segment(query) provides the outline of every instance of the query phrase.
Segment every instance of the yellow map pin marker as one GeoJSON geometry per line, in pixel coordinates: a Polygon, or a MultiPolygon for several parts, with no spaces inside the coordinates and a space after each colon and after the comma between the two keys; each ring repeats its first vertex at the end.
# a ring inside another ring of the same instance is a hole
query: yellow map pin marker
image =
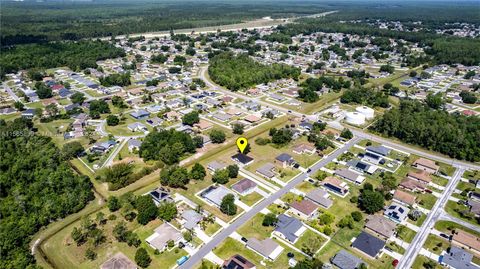
{"type": "Polygon", "coordinates": [[[248,144],[248,140],[247,139],[243,137],[239,137],[236,141],[237,146],[241,153],[243,153],[243,151],[244,151],[248,144]]]}

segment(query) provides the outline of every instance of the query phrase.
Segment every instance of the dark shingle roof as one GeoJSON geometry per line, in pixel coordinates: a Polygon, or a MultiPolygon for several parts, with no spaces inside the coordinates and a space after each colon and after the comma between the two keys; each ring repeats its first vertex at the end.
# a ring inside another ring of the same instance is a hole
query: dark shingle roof
{"type": "Polygon", "coordinates": [[[363,231],[362,232],[359,236],[358,236],[354,242],[353,241],[352,247],[356,248],[369,255],[372,257],[374,257],[382,250],[385,245],[385,241],[382,240],[378,238],[363,231]]]}

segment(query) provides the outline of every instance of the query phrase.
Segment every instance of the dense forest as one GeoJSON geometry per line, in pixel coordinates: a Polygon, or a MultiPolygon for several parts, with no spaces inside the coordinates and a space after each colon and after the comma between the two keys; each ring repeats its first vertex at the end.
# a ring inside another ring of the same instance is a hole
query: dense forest
{"type": "Polygon", "coordinates": [[[210,60],[210,64],[208,70],[210,76],[213,81],[233,91],[237,91],[243,89],[247,89],[255,85],[265,83],[284,78],[292,78],[297,79],[300,74],[300,69],[283,64],[279,64],[265,65],[257,62],[246,54],[237,55],[237,56],[230,52],[226,52],[215,56],[210,60]]]}
{"type": "Polygon", "coordinates": [[[121,49],[115,47],[107,42],[97,41],[81,41],[79,42],[56,42],[40,44],[17,45],[7,49],[2,49],[0,56],[0,74],[4,74],[24,69],[37,68],[41,69],[58,67],[63,66],[67,66],[74,70],[78,70],[90,67],[97,67],[96,61],[105,59],[125,56],[125,52],[121,49]]]}
{"type": "Polygon", "coordinates": [[[274,2],[243,1],[239,2],[229,1],[191,1],[187,3],[183,2],[146,0],[132,1],[120,1],[77,1],[73,2],[47,1],[34,3],[33,1],[17,2],[2,2],[1,17],[0,25],[2,30],[0,43],[4,46],[14,44],[35,43],[47,41],[72,40],[79,40],[83,38],[109,36],[176,29],[182,29],[238,23],[247,20],[262,18],[266,16],[279,17],[288,17],[322,12],[326,10],[326,5],[322,3],[274,2]]]}
{"type": "Polygon", "coordinates": [[[466,116],[456,113],[450,114],[445,111],[433,109],[417,101],[406,100],[401,102],[400,107],[389,110],[371,127],[372,130],[381,134],[395,137],[405,142],[418,145],[428,149],[440,152],[454,158],[477,162],[480,161],[480,118],[466,116]]]}
{"type": "Polygon", "coordinates": [[[34,264],[34,258],[30,253],[29,244],[32,236],[41,228],[54,221],[84,208],[86,204],[94,198],[88,177],[76,175],[70,167],[61,152],[53,143],[49,137],[39,136],[32,133],[32,122],[21,118],[11,122],[0,121],[0,215],[0,236],[1,240],[0,249],[0,268],[27,268],[34,264]]]}

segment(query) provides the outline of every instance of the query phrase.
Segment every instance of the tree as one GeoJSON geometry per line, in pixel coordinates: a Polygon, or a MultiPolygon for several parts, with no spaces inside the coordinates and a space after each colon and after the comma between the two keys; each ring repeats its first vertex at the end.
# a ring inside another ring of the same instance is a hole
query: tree
{"type": "Polygon", "coordinates": [[[113,96],[111,101],[113,106],[120,108],[126,108],[127,106],[124,102],[124,100],[119,96],[113,96]]]}
{"type": "Polygon", "coordinates": [[[51,88],[46,85],[45,83],[41,82],[36,82],[34,88],[36,93],[40,99],[42,99],[51,98],[53,95],[51,88]]]}
{"type": "Polygon", "coordinates": [[[81,244],[85,243],[87,238],[85,233],[82,233],[81,229],[74,227],[71,233],[71,236],[73,240],[74,240],[77,245],[78,246],[83,245],[81,244]]]}
{"type": "Polygon", "coordinates": [[[161,203],[158,208],[158,217],[163,220],[168,222],[172,220],[176,217],[177,213],[177,209],[175,203],[171,203],[166,202],[162,203],[161,203]]]}
{"type": "Polygon", "coordinates": [[[139,196],[136,201],[135,203],[135,207],[138,211],[137,220],[140,224],[145,225],[152,220],[156,218],[158,214],[158,210],[154,203],[152,199],[149,195],[145,195],[147,196],[139,196]]]}
{"type": "Polygon", "coordinates": [[[74,142],[70,142],[63,145],[62,149],[62,153],[63,157],[67,160],[70,160],[74,158],[79,156],[83,151],[84,153],[84,149],[80,142],[76,141],[72,141],[74,142]]]}
{"type": "Polygon", "coordinates": [[[212,179],[213,182],[221,184],[225,184],[229,182],[229,170],[227,169],[221,169],[223,170],[218,170],[213,174],[212,179]]]}
{"type": "Polygon", "coordinates": [[[275,226],[275,225],[278,221],[278,220],[277,216],[273,213],[269,213],[265,215],[264,216],[262,223],[263,226],[275,226]]]}
{"type": "Polygon", "coordinates": [[[185,114],[182,118],[182,123],[186,125],[192,126],[200,121],[199,114],[197,111],[192,111],[192,112],[185,114]]]}
{"type": "Polygon", "coordinates": [[[117,241],[121,242],[125,242],[127,239],[127,233],[128,231],[126,226],[124,222],[122,222],[124,221],[120,222],[116,225],[115,226],[112,232],[117,241]]]}
{"type": "Polygon", "coordinates": [[[182,233],[183,237],[186,240],[184,241],[191,242],[193,239],[192,231],[188,231],[188,230],[182,233]]]}
{"type": "Polygon", "coordinates": [[[135,263],[139,266],[143,268],[145,268],[149,266],[151,262],[151,259],[149,255],[145,249],[143,248],[138,248],[135,254],[135,263]]]}
{"type": "Polygon", "coordinates": [[[95,119],[100,118],[100,114],[109,113],[110,113],[110,109],[106,101],[102,100],[94,100],[90,102],[90,107],[89,105],[90,114],[89,112],[90,117],[95,119]]]}
{"type": "Polygon", "coordinates": [[[440,109],[444,107],[445,103],[442,93],[432,94],[433,93],[428,93],[426,98],[425,101],[428,106],[434,109],[440,109]]]}
{"type": "Polygon", "coordinates": [[[306,240],[307,241],[302,244],[301,248],[303,252],[310,256],[313,256],[318,249],[322,246],[323,242],[320,237],[316,236],[311,236],[306,239],[306,240]]]}
{"type": "Polygon", "coordinates": [[[227,194],[227,195],[223,197],[220,207],[221,212],[230,216],[232,216],[236,214],[237,212],[237,207],[234,202],[235,202],[235,198],[233,194],[227,194]]]}
{"type": "Polygon", "coordinates": [[[206,169],[199,163],[195,163],[192,168],[190,172],[190,177],[193,179],[198,180],[202,180],[205,178],[206,174],[206,169]]]}
{"type": "Polygon", "coordinates": [[[232,125],[233,131],[234,134],[238,134],[240,135],[244,133],[244,125],[239,123],[236,123],[232,125]]]}
{"type": "Polygon", "coordinates": [[[190,179],[188,171],[185,167],[171,166],[173,167],[166,168],[161,170],[160,175],[160,180],[161,184],[167,186],[175,188],[183,187],[187,184],[188,184],[190,179]]]}
{"type": "Polygon", "coordinates": [[[352,216],[351,215],[347,215],[341,219],[337,225],[341,228],[349,227],[347,228],[352,229],[354,228],[354,220],[352,216]]]}
{"type": "Polygon", "coordinates": [[[416,77],[417,76],[417,72],[414,70],[410,72],[409,75],[411,77],[416,77]]]}
{"type": "Polygon", "coordinates": [[[209,135],[212,142],[218,144],[218,143],[222,143],[224,142],[226,138],[226,134],[221,130],[217,129],[215,129],[211,131],[209,135]]]}
{"type": "Polygon", "coordinates": [[[380,72],[386,72],[391,74],[394,73],[395,68],[392,66],[388,64],[386,65],[382,65],[380,68],[380,72]]]}
{"type": "Polygon", "coordinates": [[[82,104],[86,99],[86,98],[84,94],[80,92],[77,92],[73,93],[70,97],[70,101],[71,99],[72,103],[77,104],[82,104]]]}
{"type": "Polygon", "coordinates": [[[113,115],[108,115],[106,119],[107,125],[110,126],[114,126],[118,125],[120,120],[119,119],[117,116],[113,115]]]}
{"type": "Polygon", "coordinates": [[[55,117],[59,114],[59,110],[56,104],[54,103],[52,103],[50,104],[45,107],[45,111],[48,115],[50,117],[55,117]]]}
{"type": "Polygon", "coordinates": [[[94,250],[93,248],[88,248],[85,253],[85,257],[90,260],[95,260],[97,258],[97,254],[94,250]]]}
{"type": "Polygon", "coordinates": [[[353,138],[353,134],[349,129],[345,128],[346,129],[343,129],[340,135],[342,137],[348,140],[352,138],[353,138]]]}
{"type": "Polygon", "coordinates": [[[25,107],[23,103],[19,101],[16,101],[14,104],[14,106],[17,111],[21,111],[25,110],[25,107]]]}
{"type": "Polygon", "coordinates": [[[227,166],[228,174],[230,178],[236,178],[238,175],[239,169],[238,165],[234,164],[227,166]]]}
{"type": "Polygon", "coordinates": [[[474,104],[476,103],[478,99],[475,95],[475,94],[469,91],[464,90],[458,95],[462,98],[462,102],[468,104],[474,104]]]}
{"type": "Polygon", "coordinates": [[[351,213],[351,215],[352,217],[355,222],[360,222],[363,218],[362,213],[359,211],[355,211],[351,213]]]}
{"type": "Polygon", "coordinates": [[[195,49],[192,47],[188,47],[185,52],[187,55],[194,56],[196,53],[195,49]]]}
{"type": "Polygon", "coordinates": [[[291,130],[286,128],[277,129],[273,128],[272,128],[269,133],[272,133],[272,143],[279,145],[284,145],[288,143],[292,140],[293,134],[291,130]]]}
{"type": "Polygon", "coordinates": [[[121,208],[121,205],[117,197],[115,196],[110,196],[107,201],[107,206],[111,212],[114,212],[121,208]]]}
{"type": "Polygon", "coordinates": [[[384,196],[379,192],[370,190],[366,190],[364,189],[361,195],[359,200],[361,208],[365,210],[368,214],[372,214],[381,210],[384,206],[384,196]]]}
{"type": "Polygon", "coordinates": [[[331,224],[335,220],[335,216],[332,214],[328,212],[324,212],[323,214],[319,216],[319,224],[322,225],[327,225],[331,224]]]}

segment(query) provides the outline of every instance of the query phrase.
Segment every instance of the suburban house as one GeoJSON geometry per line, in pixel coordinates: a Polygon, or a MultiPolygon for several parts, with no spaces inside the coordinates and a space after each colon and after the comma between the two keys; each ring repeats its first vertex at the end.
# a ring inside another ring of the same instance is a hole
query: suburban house
{"type": "Polygon", "coordinates": [[[129,124],[127,127],[129,130],[133,132],[138,131],[147,131],[147,127],[142,123],[138,122],[136,122],[129,124]]]}
{"type": "Polygon", "coordinates": [[[344,197],[349,194],[349,186],[344,182],[334,177],[326,177],[321,183],[323,187],[337,195],[344,197]]]}
{"type": "Polygon", "coordinates": [[[367,231],[385,240],[387,240],[392,236],[395,234],[396,223],[385,217],[380,215],[372,215],[367,218],[367,221],[364,227],[366,231],[367,231]]]}
{"type": "Polygon", "coordinates": [[[306,143],[303,143],[298,145],[293,148],[293,152],[297,154],[306,154],[311,155],[315,153],[316,152],[316,148],[315,147],[311,145],[306,143]]]}
{"type": "Polygon", "coordinates": [[[386,156],[390,153],[391,150],[390,149],[380,145],[381,146],[368,146],[366,147],[366,151],[369,152],[385,157],[386,156]]]}
{"type": "Polygon", "coordinates": [[[384,215],[394,221],[399,223],[403,221],[408,215],[409,209],[406,207],[398,203],[394,202],[391,202],[393,203],[389,206],[388,206],[384,213],[384,215]]]}
{"type": "Polygon", "coordinates": [[[453,246],[451,247],[450,247],[448,252],[443,255],[442,264],[445,264],[448,268],[459,269],[480,269],[480,266],[474,265],[472,262],[473,256],[474,255],[460,248],[453,246]]]}
{"type": "Polygon", "coordinates": [[[423,183],[424,182],[419,181],[409,178],[404,178],[399,185],[400,187],[413,192],[424,192],[427,188],[427,184],[423,183]]]}
{"type": "Polygon", "coordinates": [[[182,234],[173,226],[169,222],[165,222],[154,230],[154,233],[145,240],[153,248],[162,251],[166,249],[169,241],[173,241],[176,244],[180,242],[183,238],[182,234]]]}
{"type": "Polygon", "coordinates": [[[294,215],[298,215],[301,219],[306,220],[310,220],[317,217],[318,215],[318,205],[317,205],[313,202],[307,199],[305,199],[301,201],[295,201],[290,204],[290,209],[289,211],[294,215]]]}
{"type": "Polygon", "coordinates": [[[364,231],[362,231],[362,232],[355,240],[352,244],[352,247],[355,248],[361,252],[372,258],[375,258],[382,255],[382,252],[386,242],[364,231]]]}
{"type": "Polygon", "coordinates": [[[139,110],[134,112],[131,112],[130,115],[134,118],[138,120],[142,120],[147,118],[150,114],[150,113],[142,109],[139,110]]]}
{"type": "Polygon", "coordinates": [[[300,220],[293,217],[288,216],[284,214],[278,215],[278,221],[275,229],[273,233],[278,236],[294,244],[298,239],[307,229],[300,220]]]}
{"type": "Polygon", "coordinates": [[[142,143],[140,140],[134,139],[130,139],[128,142],[128,148],[131,153],[134,150],[139,150],[142,143]]]}
{"type": "Polygon", "coordinates": [[[469,208],[471,213],[473,213],[476,217],[480,216],[480,202],[478,200],[470,198],[470,199],[467,200],[467,205],[469,208]]]}
{"type": "Polygon", "coordinates": [[[231,155],[231,159],[236,162],[240,165],[242,166],[246,166],[252,163],[253,163],[254,159],[245,154],[241,153],[238,153],[232,156],[231,155]]]}
{"type": "Polygon", "coordinates": [[[193,230],[203,218],[203,216],[199,213],[194,210],[189,209],[189,210],[184,211],[181,216],[183,225],[184,228],[188,230],[193,230]]]}
{"type": "Polygon", "coordinates": [[[358,268],[363,262],[361,259],[348,252],[347,251],[342,249],[331,259],[331,263],[341,269],[358,269],[358,268]]]}
{"type": "Polygon", "coordinates": [[[213,161],[207,164],[207,169],[214,173],[219,170],[225,169],[228,166],[225,164],[217,161],[213,161]]]}
{"type": "Polygon", "coordinates": [[[425,171],[421,170],[423,171],[415,172],[409,172],[407,175],[407,177],[421,182],[427,184],[429,184],[432,180],[429,173],[425,171]]]}
{"type": "Polygon", "coordinates": [[[256,170],[256,174],[257,173],[268,179],[274,178],[276,174],[275,171],[275,165],[271,163],[267,163],[256,170]]]}
{"type": "Polygon", "coordinates": [[[254,264],[242,256],[237,254],[229,258],[230,259],[225,260],[222,266],[222,268],[229,269],[255,269],[256,267],[254,264]]]}
{"type": "Polygon", "coordinates": [[[104,153],[116,144],[116,142],[112,140],[108,140],[110,141],[102,142],[98,142],[93,145],[90,149],[91,152],[95,153],[99,153],[103,154],[104,153]]]}
{"type": "Polygon", "coordinates": [[[347,162],[347,166],[348,166],[353,170],[362,173],[373,174],[377,169],[377,167],[376,166],[367,164],[359,160],[354,159],[347,162]]]}
{"type": "Polygon", "coordinates": [[[453,235],[451,240],[453,244],[459,247],[463,248],[472,252],[476,255],[480,255],[480,238],[472,234],[471,234],[459,229],[456,229],[454,234],[453,235]]]}
{"type": "Polygon", "coordinates": [[[174,201],[171,197],[169,192],[162,187],[160,187],[150,192],[149,195],[150,195],[157,206],[161,203],[164,202],[172,202],[174,201]]]}
{"type": "Polygon", "coordinates": [[[406,206],[412,206],[415,204],[416,198],[415,196],[411,194],[401,190],[396,189],[393,196],[393,200],[397,202],[406,206]]]}
{"type": "Polygon", "coordinates": [[[202,119],[201,118],[199,122],[194,124],[193,126],[197,128],[202,131],[207,130],[213,127],[213,124],[205,120],[202,119]]]}
{"type": "Polygon", "coordinates": [[[102,264],[99,269],[136,269],[138,268],[136,264],[127,257],[127,256],[120,252],[118,252],[113,256],[102,264]]]}
{"type": "Polygon", "coordinates": [[[365,179],[365,177],[359,174],[348,169],[343,168],[345,169],[340,169],[335,171],[334,174],[339,177],[350,181],[356,184],[362,184],[365,179]]]}
{"type": "Polygon", "coordinates": [[[436,162],[423,158],[418,158],[413,164],[414,167],[418,169],[422,170],[431,174],[437,173],[440,167],[439,166],[434,163],[436,162]]]}
{"type": "Polygon", "coordinates": [[[214,206],[220,207],[222,200],[225,196],[229,194],[233,194],[234,193],[222,185],[214,187],[214,186],[209,187],[206,191],[202,192],[201,196],[205,199],[210,203],[216,205],[214,206]]]}
{"type": "Polygon", "coordinates": [[[146,123],[149,125],[153,127],[155,127],[160,126],[163,122],[163,120],[157,117],[153,117],[153,118],[148,119],[147,118],[146,123]]]}
{"type": "Polygon", "coordinates": [[[279,163],[283,168],[285,168],[291,166],[295,163],[295,161],[292,156],[286,153],[282,153],[275,158],[275,162],[279,163]]]}
{"type": "Polygon", "coordinates": [[[306,198],[323,207],[327,209],[331,207],[333,203],[333,201],[328,197],[330,196],[328,192],[320,188],[317,188],[313,190],[306,194],[305,198],[306,198]]]}
{"type": "Polygon", "coordinates": [[[251,180],[246,178],[244,179],[243,179],[231,186],[232,189],[238,193],[243,196],[250,194],[253,192],[257,189],[257,184],[251,180]]]}
{"type": "Polygon", "coordinates": [[[34,117],[35,113],[35,109],[26,109],[26,110],[22,112],[22,117],[25,118],[30,118],[30,119],[34,117]]]}
{"type": "Polygon", "coordinates": [[[270,238],[266,238],[262,240],[261,241],[257,239],[252,237],[253,238],[249,238],[246,244],[246,247],[249,248],[258,254],[272,261],[276,260],[281,253],[281,252],[285,249],[272,239],[270,238]]]}

